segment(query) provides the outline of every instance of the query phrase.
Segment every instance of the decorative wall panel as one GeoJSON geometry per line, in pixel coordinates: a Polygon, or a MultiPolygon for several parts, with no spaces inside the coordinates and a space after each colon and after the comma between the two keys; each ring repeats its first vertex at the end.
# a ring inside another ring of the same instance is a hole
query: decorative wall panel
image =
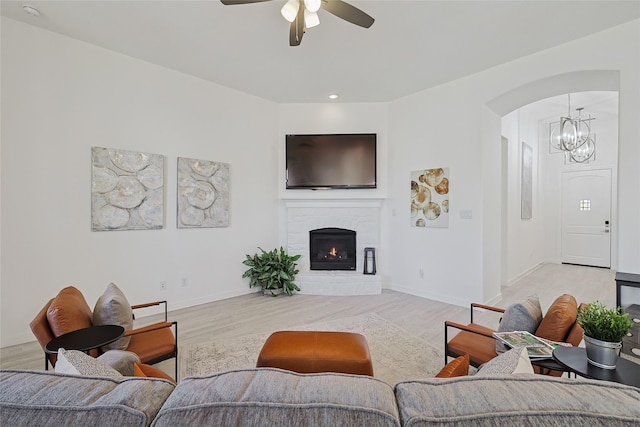
{"type": "Polygon", "coordinates": [[[229,212],[230,208],[229,193],[229,164],[217,162],[185,158],[178,158],[178,199],[177,228],[194,228],[225,227],[229,225],[229,212]]]}
{"type": "Polygon", "coordinates": [[[164,156],[155,154],[96,147],[92,147],[92,190],[91,209],[92,231],[136,230],[163,229],[164,213],[164,156]]]}

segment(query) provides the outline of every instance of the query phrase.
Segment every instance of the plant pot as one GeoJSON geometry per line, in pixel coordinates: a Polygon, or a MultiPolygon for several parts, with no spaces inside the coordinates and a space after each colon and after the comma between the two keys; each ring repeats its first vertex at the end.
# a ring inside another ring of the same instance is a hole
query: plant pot
{"type": "Polygon", "coordinates": [[[585,335],[584,338],[588,363],[589,363],[600,368],[609,369],[615,369],[616,365],[622,346],[622,342],[610,342],[598,340],[585,335]]]}
{"type": "Polygon", "coordinates": [[[263,288],[262,291],[263,295],[273,296],[277,296],[282,294],[284,293],[284,289],[282,288],[263,288]]]}

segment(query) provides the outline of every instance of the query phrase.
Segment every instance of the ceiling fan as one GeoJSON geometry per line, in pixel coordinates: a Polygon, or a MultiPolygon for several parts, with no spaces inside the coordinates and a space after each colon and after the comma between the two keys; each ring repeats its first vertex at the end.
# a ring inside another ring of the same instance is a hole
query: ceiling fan
{"type": "MultiPolygon", "coordinates": [[[[289,38],[290,46],[299,46],[303,36],[307,28],[310,28],[319,24],[319,19],[317,13],[320,8],[342,19],[354,24],[368,29],[375,22],[373,18],[361,10],[341,0],[288,0],[281,10],[282,15],[291,23],[289,38]]],[[[256,3],[264,2],[273,0],[220,0],[223,5],[234,5],[256,3]]]]}

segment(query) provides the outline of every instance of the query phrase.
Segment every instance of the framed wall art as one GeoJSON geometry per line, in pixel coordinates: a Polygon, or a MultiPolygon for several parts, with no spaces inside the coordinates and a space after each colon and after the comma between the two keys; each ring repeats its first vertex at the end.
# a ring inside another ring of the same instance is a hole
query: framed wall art
{"type": "Polygon", "coordinates": [[[411,172],[411,202],[410,209],[411,221],[410,223],[412,227],[439,227],[446,228],[449,224],[449,168],[437,168],[433,169],[425,169],[411,172]]]}
{"type": "Polygon", "coordinates": [[[531,147],[524,142],[522,142],[521,182],[521,219],[532,219],[532,202],[533,180],[533,152],[531,147]]]}
{"type": "Polygon", "coordinates": [[[97,147],[92,147],[91,155],[92,169],[92,186],[91,213],[92,231],[135,230],[163,229],[164,215],[164,155],[97,147]]]}
{"type": "Polygon", "coordinates": [[[178,187],[177,228],[194,228],[227,227],[229,223],[229,212],[230,208],[229,193],[229,164],[225,163],[179,157],[177,166],[178,172],[178,187]]]}

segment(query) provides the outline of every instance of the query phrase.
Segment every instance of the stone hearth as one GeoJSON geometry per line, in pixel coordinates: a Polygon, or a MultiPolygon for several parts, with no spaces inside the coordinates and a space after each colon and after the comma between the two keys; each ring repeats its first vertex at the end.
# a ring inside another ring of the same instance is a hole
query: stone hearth
{"type": "Polygon", "coordinates": [[[295,282],[300,286],[302,294],[328,295],[368,295],[381,293],[382,285],[382,277],[379,266],[377,275],[363,275],[364,247],[379,248],[380,236],[380,214],[381,200],[287,200],[285,202],[287,223],[286,246],[289,254],[302,254],[298,264],[299,271],[295,282]],[[310,271],[309,246],[309,231],[326,227],[334,227],[356,231],[356,271],[310,271]]]}

